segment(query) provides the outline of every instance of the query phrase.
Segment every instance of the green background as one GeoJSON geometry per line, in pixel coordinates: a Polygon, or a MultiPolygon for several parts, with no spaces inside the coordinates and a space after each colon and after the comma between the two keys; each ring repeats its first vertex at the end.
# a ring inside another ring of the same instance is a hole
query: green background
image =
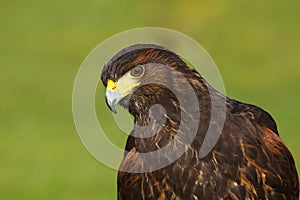
{"type": "MultiPolygon", "coordinates": [[[[116,199],[116,171],[108,168],[101,164],[91,156],[82,144],[75,129],[72,116],[72,93],[73,83],[79,66],[90,51],[99,43],[114,34],[131,28],[147,26],[156,26],[174,29],[192,37],[202,44],[216,62],[223,77],[227,95],[239,100],[258,105],[270,112],[277,121],[281,136],[293,154],[299,171],[300,169],[299,124],[300,83],[299,78],[300,68],[300,22],[300,1],[276,1],[272,0],[260,1],[256,0],[247,2],[230,0],[226,1],[128,1],[88,1],[84,2],[66,0],[42,1],[33,0],[23,1],[2,1],[0,8],[0,63],[0,89],[1,93],[0,104],[0,199],[116,199]]],[[[107,128],[111,133],[110,137],[118,146],[124,147],[125,135],[116,134],[112,125],[112,116],[103,103],[103,89],[100,85],[96,97],[101,105],[96,107],[102,115],[107,115],[107,128]]]]}

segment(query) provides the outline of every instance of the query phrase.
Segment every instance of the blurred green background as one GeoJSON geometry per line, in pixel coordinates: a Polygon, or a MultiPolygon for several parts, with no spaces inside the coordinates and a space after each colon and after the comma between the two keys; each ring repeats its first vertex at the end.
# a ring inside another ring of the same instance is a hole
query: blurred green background
{"type": "MultiPolygon", "coordinates": [[[[0,14],[1,34],[0,41],[0,87],[1,91],[0,116],[0,199],[116,199],[116,171],[106,167],[93,158],[81,143],[74,126],[72,115],[72,89],[77,70],[86,56],[97,44],[114,34],[131,28],[147,26],[158,26],[178,30],[196,39],[210,54],[218,66],[223,78],[228,96],[250,103],[258,105],[269,111],[277,121],[281,136],[294,155],[299,172],[300,170],[299,124],[300,106],[300,65],[300,22],[300,1],[293,0],[281,1],[220,1],[140,1],[134,0],[112,1],[106,0],[81,2],[68,0],[40,1],[35,0],[21,1],[1,1],[0,14]]],[[[125,137],[109,136],[119,145],[124,146],[125,137]]],[[[105,106],[99,105],[102,114],[108,115],[108,123],[113,118],[105,106]]],[[[96,98],[103,98],[103,88],[100,88],[96,98]]]]}

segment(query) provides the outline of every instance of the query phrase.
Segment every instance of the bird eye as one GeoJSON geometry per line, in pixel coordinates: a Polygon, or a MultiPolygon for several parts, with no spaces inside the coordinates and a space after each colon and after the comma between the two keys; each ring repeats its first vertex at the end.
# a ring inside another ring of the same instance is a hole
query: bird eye
{"type": "Polygon", "coordinates": [[[135,67],[130,71],[130,75],[135,78],[139,78],[143,75],[145,70],[144,71],[144,67],[143,65],[139,65],[135,67]]]}

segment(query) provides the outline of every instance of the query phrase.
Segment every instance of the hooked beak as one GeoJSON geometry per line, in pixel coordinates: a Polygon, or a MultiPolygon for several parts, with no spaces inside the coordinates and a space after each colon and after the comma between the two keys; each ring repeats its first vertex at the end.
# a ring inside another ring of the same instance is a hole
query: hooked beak
{"type": "Polygon", "coordinates": [[[106,96],[106,102],[111,111],[116,114],[116,109],[115,107],[117,103],[121,100],[123,96],[121,92],[116,91],[116,83],[114,81],[110,80],[109,79],[107,83],[106,96]]]}
{"type": "Polygon", "coordinates": [[[131,93],[134,88],[140,84],[140,82],[139,82],[135,79],[130,78],[129,73],[127,73],[116,82],[112,81],[113,80],[108,80],[107,84],[106,93],[106,102],[111,111],[116,114],[117,113],[116,110],[115,106],[125,97],[131,93]]]}
{"type": "Polygon", "coordinates": [[[118,92],[108,89],[106,91],[106,102],[111,111],[116,114],[117,113],[116,111],[116,107],[115,109],[116,104],[118,104],[122,98],[122,93],[118,92]]]}

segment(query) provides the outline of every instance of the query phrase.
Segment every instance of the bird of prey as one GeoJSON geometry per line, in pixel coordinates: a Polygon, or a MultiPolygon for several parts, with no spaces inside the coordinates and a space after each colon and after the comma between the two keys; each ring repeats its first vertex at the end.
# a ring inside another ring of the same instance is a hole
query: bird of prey
{"type": "Polygon", "coordinates": [[[275,121],[267,112],[256,106],[240,102],[227,97],[216,90],[196,71],[190,68],[180,56],[164,47],[152,44],[135,44],[122,50],[113,57],[104,67],[101,74],[101,79],[106,89],[106,101],[109,108],[116,113],[115,104],[119,104],[127,109],[134,116],[134,128],[128,137],[123,158],[118,173],[117,183],[119,200],[159,199],[184,200],[192,199],[199,200],[230,199],[269,199],[298,200],[299,194],[299,181],[293,157],[279,136],[275,121]],[[197,104],[188,105],[184,107],[185,102],[180,102],[180,96],[184,99],[192,99],[191,92],[194,93],[197,104]],[[201,148],[204,144],[213,146],[206,155],[201,156],[201,148]],[[171,145],[172,153],[151,154],[171,145]],[[209,127],[213,128],[212,137],[206,138],[209,127]],[[192,127],[180,124],[196,125],[196,133],[192,134],[192,127]],[[219,109],[220,103],[224,101],[225,109],[219,109]],[[150,154],[149,160],[144,159],[141,155],[145,155],[150,154]],[[173,154],[176,158],[169,163],[173,154]],[[157,167],[164,162],[169,164],[157,167]],[[186,139],[193,135],[192,140],[186,139]],[[213,138],[217,138],[214,145],[213,138]],[[188,83],[189,88],[183,83],[188,83]],[[178,148],[180,153],[176,154],[178,148]]]}

